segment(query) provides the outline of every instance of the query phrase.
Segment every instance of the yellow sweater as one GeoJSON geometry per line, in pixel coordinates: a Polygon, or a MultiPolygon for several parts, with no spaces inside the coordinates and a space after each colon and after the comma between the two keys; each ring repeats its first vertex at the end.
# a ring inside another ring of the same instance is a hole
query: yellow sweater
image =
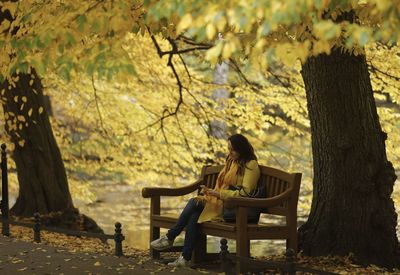
{"type": "Polygon", "coordinates": [[[256,160],[252,160],[245,164],[245,170],[243,175],[239,175],[237,179],[236,186],[242,186],[244,190],[220,190],[220,198],[214,203],[206,203],[205,207],[201,214],[199,218],[198,223],[214,220],[222,220],[223,202],[226,198],[233,197],[245,196],[253,191],[257,187],[257,183],[260,175],[260,172],[258,164],[256,160]]]}

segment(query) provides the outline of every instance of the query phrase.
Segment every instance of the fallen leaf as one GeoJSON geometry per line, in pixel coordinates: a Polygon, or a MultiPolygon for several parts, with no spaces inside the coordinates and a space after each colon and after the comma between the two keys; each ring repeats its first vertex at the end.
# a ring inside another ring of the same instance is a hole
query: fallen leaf
{"type": "Polygon", "coordinates": [[[98,261],[94,263],[94,266],[101,266],[101,263],[98,261]]]}

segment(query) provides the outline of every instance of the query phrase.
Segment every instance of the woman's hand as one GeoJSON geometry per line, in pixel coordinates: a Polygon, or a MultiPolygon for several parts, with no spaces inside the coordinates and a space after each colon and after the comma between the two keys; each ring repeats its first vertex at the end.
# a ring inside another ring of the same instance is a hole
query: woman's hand
{"type": "Polygon", "coordinates": [[[219,198],[220,198],[220,192],[218,191],[216,191],[212,189],[210,189],[204,185],[200,185],[201,189],[200,194],[212,196],[219,198]]]}
{"type": "Polygon", "coordinates": [[[220,198],[220,191],[212,190],[208,190],[207,194],[211,196],[213,196],[219,198],[220,198]]]}
{"type": "Polygon", "coordinates": [[[209,189],[209,188],[204,185],[200,185],[200,186],[201,187],[200,194],[207,195],[208,195],[209,189]]]}

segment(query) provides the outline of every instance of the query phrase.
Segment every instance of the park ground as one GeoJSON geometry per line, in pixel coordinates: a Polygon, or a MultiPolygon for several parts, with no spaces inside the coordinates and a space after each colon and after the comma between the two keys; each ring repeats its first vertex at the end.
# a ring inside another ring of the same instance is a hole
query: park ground
{"type": "MultiPolygon", "coordinates": [[[[37,274],[56,274],[60,275],[97,274],[183,274],[220,274],[219,266],[215,264],[198,268],[172,268],[166,265],[165,261],[155,261],[150,259],[148,250],[140,250],[124,247],[124,257],[114,257],[113,243],[104,243],[97,239],[70,236],[42,231],[42,243],[38,244],[33,241],[33,234],[31,229],[11,225],[11,237],[0,236],[0,275],[37,274]]],[[[305,266],[337,273],[342,275],[353,274],[400,274],[400,270],[388,270],[374,266],[363,267],[355,264],[351,261],[351,257],[306,257],[298,254],[298,262],[305,266]]],[[[283,260],[283,255],[275,255],[264,258],[274,260],[283,260]]],[[[166,256],[172,259],[178,254],[171,254],[166,256]]],[[[275,274],[275,271],[269,271],[265,274],[275,274]]]]}

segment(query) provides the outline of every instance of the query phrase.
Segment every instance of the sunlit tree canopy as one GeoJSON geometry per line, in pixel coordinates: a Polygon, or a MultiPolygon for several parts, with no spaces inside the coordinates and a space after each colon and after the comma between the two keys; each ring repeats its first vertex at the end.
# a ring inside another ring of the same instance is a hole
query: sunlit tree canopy
{"type": "Polygon", "coordinates": [[[203,1],[118,1],[30,1],[2,2],[2,10],[7,10],[12,21],[5,20],[0,27],[1,72],[4,77],[17,69],[24,71],[28,69],[28,64],[32,65],[43,75],[47,68],[54,68],[67,79],[71,70],[85,71],[90,75],[95,71],[102,77],[109,77],[118,72],[134,73],[134,66],[129,62],[128,55],[122,44],[127,33],[160,33],[165,37],[185,39],[189,37],[209,48],[206,58],[214,64],[220,57],[224,59],[248,57],[252,64],[264,68],[277,57],[288,64],[293,64],[297,58],[303,61],[310,55],[329,53],[333,45],[341,46],[356,53],[361,53],[364,46],[371,42],[379,42],[385,44],[395,44],[399,39],[398,30],[400,14],[400,1],[372,0],[331,1],[326,0],[256,1],[208,1],[206,6],[203,1]],[[222,33],[223,40],[214,41],[218,33],[222,33]],[[343,20],[351,15],[353,20],[343,20]]]}

